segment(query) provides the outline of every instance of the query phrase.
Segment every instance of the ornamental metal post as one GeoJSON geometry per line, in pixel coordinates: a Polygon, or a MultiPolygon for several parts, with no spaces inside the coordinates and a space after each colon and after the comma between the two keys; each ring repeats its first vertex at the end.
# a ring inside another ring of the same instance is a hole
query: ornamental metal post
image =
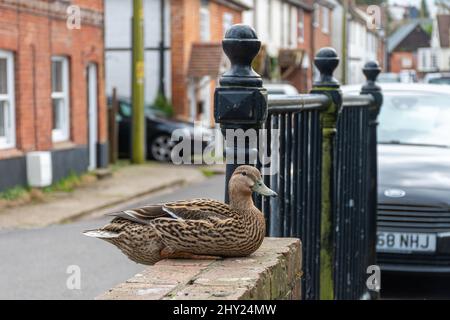
{"type": "Polygon", "coordinates": [[[334,254],[333,235],[334,231],[333,220],[333,196],[334,192],[333,169],[334,142],[335,138],[338,112],[342,105],[342,95],[339,82],[332,76],[339,63],[339,59],[336,52],[333,48],[322,48],[316,55],[314,62],[320,73],[320,79],[314,83],[312,93],[320,93],[328,95],[331,99],[331,103],[321,113],[322,147],[321,202],[320,256],[320,300],[330,300],[334,299],[334,278],[333,274],[334,264],[334,254]]]}
{"type": "Polygon", "coordinates": [[[220,79],[220,84],[215,93],[215,107],[214,114],[216,123],[220,124],[223,135],[226,139],[225,148],[225,154],[227,158],[225,201],[228,202],[228,182],[236,167],[243,164],[250,164],[254,165],[258,152],[256,145],[251,145],[248,141],[237,143],[232,135],[243,135],[248,129],[255,129],[256,134],[267,118],[267,92],[263,87],[262,77],[252,69],[252,62],[259,52],[261,44],[257,37],[256,33],[250,26],[239,24],[233,26],[228,30],[222,43],[223,48],[231,63],[231,67],[220,79]]]}
{"type": "MultiPolygon", "coordinates": [[[[366,77],[367,81],[365,85],[362,88],[361,94],[368,94],[372,95],[374,99],[374,103],[369,109],[368,147],[368,167],[367,169],[369,182],[369,191],[368,206],[369,210],[368,215],[368,228],[369,258],[368,265],[376,265],[376,257],[377,209],[377,205],[378,201],[377,196],[378,187],[377,178],[378,173],[377,148],[377,135],[378,117],[383,101],[383,97],[381,89],[375,82],[381,71],[380,65],[376,61],[366,62],[363,72],[366,77]]],[[[372,291],[372,298],[376,299],[378,296],[375,291],[372,291]]]]}

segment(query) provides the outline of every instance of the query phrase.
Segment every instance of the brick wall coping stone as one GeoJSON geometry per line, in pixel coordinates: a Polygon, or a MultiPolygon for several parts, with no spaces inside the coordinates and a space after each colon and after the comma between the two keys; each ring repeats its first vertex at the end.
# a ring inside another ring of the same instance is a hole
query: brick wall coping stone
{"type": "Polygon", "coordinates": [[[185,260],[164,260],[136,275],[124,283],[120,284],[97,298],[99,300],[252,300],[276,300],[280,299],[295,300],[301,300],[301,269],[302,261],[300,240],[291,238],[266,238],[258,251],[248,257],[242,258],[231,258],[215,261],[185,260]]]}

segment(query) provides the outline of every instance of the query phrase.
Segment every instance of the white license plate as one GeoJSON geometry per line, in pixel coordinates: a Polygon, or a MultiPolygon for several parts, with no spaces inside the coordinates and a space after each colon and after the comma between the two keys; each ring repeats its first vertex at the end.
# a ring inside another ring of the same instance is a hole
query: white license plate
{"type": "Polygon", "coordinates": [[[382,252],[410,253],[419,252],[436,252],[436,241],[437,237],[436,234],[410,233],[386,232],[377,232],[377,251],[382,252]]]}

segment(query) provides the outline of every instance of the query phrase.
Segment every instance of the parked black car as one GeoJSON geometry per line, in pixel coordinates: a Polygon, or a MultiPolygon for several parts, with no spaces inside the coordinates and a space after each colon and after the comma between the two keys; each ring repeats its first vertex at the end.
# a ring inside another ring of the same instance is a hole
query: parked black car
{"type": "MultiPolygon", "coordinates": [[[[378,263],[383,270],[401,272],[450,273],[450,94],[450,90],[440,86],[421,84],[383,84],[384,103],[380,114],[378,135],[379,147],[379,178],[377,226],[378,230],[377,253],[378,263]]],[[[351,86],[343,88],[345,93],[357,93],[359,88],[351,86]]]]}
{"type": "MultiPolygon", "coordinates": [[[[180,129],[186,130],[187,133],[194,137],[194,124],[189,122],[185,122],[167,118],[165,114],[151,105],[145,105],[146,127],[147,158],[166,162],[171,160],[171,153],[172,149],[177,142],[171,140],[173,131],[180,129]]],[[[119,134],[119,157],[129,158],[131,153],[131,127],[132,105],[130,99],[121,97],[118,100],[119,108],[117,117],[119,134]]],[[[202,146],[202,150],[206,145],[211,136],[210,129],[203,127],[197,127],[196,138],[202,146]],[[198,136],[199,131],[202,133],[198,136]]],[[[108,98],[110,106],[113,99],[108,98]]],[[[197,151],[193,147],[192,152],[197,151]]]]}

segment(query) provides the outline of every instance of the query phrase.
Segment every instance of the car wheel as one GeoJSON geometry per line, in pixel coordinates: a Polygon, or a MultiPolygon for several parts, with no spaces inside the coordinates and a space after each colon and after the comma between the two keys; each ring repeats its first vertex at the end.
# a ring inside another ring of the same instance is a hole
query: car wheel
{"type": "Polygon", "coordinates": [[[171,140],[171,137],[167,135],[160,135],[153,139],[150,146],[150,150],[152,158],[158,161],[167,162],[171,160],[171,152],[174,146],[175,146],[175,142],[171,140]]]}

